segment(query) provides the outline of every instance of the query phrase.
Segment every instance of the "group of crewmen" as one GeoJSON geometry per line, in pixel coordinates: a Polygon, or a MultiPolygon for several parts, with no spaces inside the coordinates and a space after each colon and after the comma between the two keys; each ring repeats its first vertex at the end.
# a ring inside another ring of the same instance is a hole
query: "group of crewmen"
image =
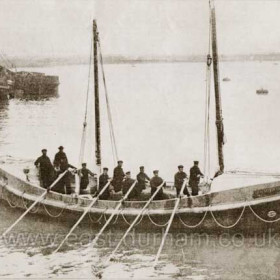
{"type": "MultiPolygon", "coordinates": [[[[98,193],[110,182],[110,186],[100,195],[100,199],[108,201],[113,193],[122,192],[124,196],[129,190],[134,183],[135,185],[127,197],[130,199],[138,199],[143,190],[146,189],[146,185],[149,184],[151,188],[151,195],[153,195],[157,188],[163,184],[163,188],[166,184],[159,174],[158,170],[153,170],[153,177],[151,178],[145,173],[144,166],[140,166],[140,171],[137,175],[136,180],[131,178],[131,171],[124,172],[123,167],[123,161],[119,160],[113,172],[113,179],[108,174],[109,169],[106,167],[103,168],[103,172],[99,177],[99,184],[98,193]]],[[[82,168],[78,169],[69,164],[63,146],[60,146],[52,164],[50,159],[47,155],[47,150],[42,148],[42,155],[34,162],[35,166],[39,168],[42,187],[48,189],[49,187],[58,176],[66,171],[69,167],[74,169],[78,173],[80,180],[80,194],[85,194],[90,193],[86,190],[89,184],[89,176],[97,176],[87,168],[86,163],[82,163],[82,168]]],[[[198,161],[194,161],[194,165],[190,170],[190,179],[184,171],[183,165],[178,165],[178,171],[174,177],[174,185],[176,189],[177,197],[180,195],[183,184],[185,187],[182,194],[190,196],[187,186],[188,185],[183,183],[187,180],[191,189],[191,195],[194,196],[198,195],[200,178],[204,176],[200,170],[198,161]]],[[[71,177],[68,171],[64,175],[56,185],[52,187],[52,190],[61,193],[71,194],[71,177]]],[[[167,198],[162,187],[153,199],[158,200],[167,198]]]]}

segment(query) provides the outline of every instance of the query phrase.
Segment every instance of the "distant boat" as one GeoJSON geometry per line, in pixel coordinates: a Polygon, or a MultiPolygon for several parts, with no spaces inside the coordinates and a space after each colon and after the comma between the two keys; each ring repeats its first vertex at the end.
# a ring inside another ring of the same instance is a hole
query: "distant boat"
{"type": "Polygon", "coordinates": [[[256,89],[256,93],[260,95],[267,95],[269,91],[266,89],[261,88],[257,90],[256,89]]]}
{"type": "Polygon", "coordinates": [[[227,82],[231,81],[231,79],[227,77],[225,77],[225,79],[224,77],[222,81],[227,82]]]}
{"type": "Polygon", "coordinates": [[[276,63],[275,61],[274,65],[278,65],[277,61],[276,63]]]}

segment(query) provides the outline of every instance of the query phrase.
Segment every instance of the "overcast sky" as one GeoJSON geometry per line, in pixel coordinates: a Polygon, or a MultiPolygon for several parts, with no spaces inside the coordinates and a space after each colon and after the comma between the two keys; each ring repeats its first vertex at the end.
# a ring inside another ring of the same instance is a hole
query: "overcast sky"
{"type": "MultiPolygon", "coordinates": [[[[9,56],[20,55],[37,56],[88,55],[90,46],[91,28],[91,22],[93,18],[97,19],[104,54],[114,54],[134,56],[141,55],[177,55],[206,54],[208,37],[208,0],[69,0],[0,0],[0,50],[9,56]]],[[[216,7],[219,50],[221,54],[243,54],[280,51],[280,1],[264,0],[216,0],[216,7]]]]}

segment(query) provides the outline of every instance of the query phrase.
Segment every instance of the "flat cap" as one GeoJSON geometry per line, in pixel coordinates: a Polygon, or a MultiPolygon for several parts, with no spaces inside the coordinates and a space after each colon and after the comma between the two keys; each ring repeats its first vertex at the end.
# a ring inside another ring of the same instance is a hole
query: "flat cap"
{"type": "Polygon", "coordinates": [[[40,150],[43,152],[48,150],[44,148],[45,149],[40,150]]]}
{"type": "Polygon", "coordinates": [[[184,168],[184,166],[183,165],[179,165],[178,168],[181,169],[179,168],[184,168]]]}
{"type": "Polygon", "coordinates": [[[132,173],[129,171],[128,171],[124,174],[129,175],[132,173]]]}
{"type": "Polygon", "coordinates": [[[123,163],[123,161],[122,160],[118,160],[117,163],[123,163]]]}
{"type": "Polygon", "coordinates": [[[153,173],[155,174],[159,173],[159,170],[154,170],[153,173]]]}
{"type": "Polygon", "coordinates": [[[104,172],[105,170],[108,171],[108,169],[109,168],[105,167],[103,168],[104,172]]]}
{"type": "Polygon", "coordinates": [[[199,161],[194,161],[194,164],[199,164],[199,161]]]}
{"type": "Polygon", "coordinates": [[[58,149],[64,149],[64,147],[63,146],[59,146],[58,149]]]}

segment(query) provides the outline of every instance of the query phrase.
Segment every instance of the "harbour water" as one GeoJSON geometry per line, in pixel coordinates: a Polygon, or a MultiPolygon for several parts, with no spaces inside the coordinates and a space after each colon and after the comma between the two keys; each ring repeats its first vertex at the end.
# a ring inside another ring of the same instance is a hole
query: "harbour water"
{"type": "MultiPolygon", "coordinates": [[[[55,234],[66,234],[69,229],[62,224],[54,223],[47,224],[31,215],[14,229],[15,239],[0,240],[0,277],[17,278],[27,277],[84,278],[96,279],[102,277],[108,279],[116,278],[197,279],[275,279],[280,277],[279,268],[279,237],[266,235],[262,238],[245,237],[241,235],[203,236],[196,236],[185,234],[170,234],[162,255],[160,268],[156,271],[151,266],[160,243],[161,231],[155,234],[135,233],[123,248],[116,261],[102,268],[102,262],[113,248],[122,232],[107,232],[104,236],[104,243],[97,248],[88,249],[84,245],[88,242],[79,238],[69,242],[67,249],[58,254],[49,254],[54,243],[55,234]],[[32,242],[27,240],[30,235],[38,238],[32,242]],[[114,236],[113,241],[108,240],[110,234],[114,236]],[[48,233],[49,240],[44,239],[48,233]],[[45,236],[38,236],[41,232],[45,236]]],[[[119,157],[124,161],[124,170],[130,170],[135,177],[140,165],[145,165],[147,173],[151,174],[153,169],[159,169],[162,177],[171,181],[178,164],[183,164],[187,171],[194,160],[199,160],[203,169],[204,124],[205,98],[205,63],[173,63],[155,64],[121,64],[105,65],[105,69],[119,157]]],[[[249,172],[258,172],[279,173],[280,154],[279,150],[280,132],[278,128],[280,115],[280,66],[272,62],[231,62],[221,63],[220,69],[221,77],[229,77],[231,81],[221,83],[224,123],[227,142],[225,146],[225,165],[227,170],[245,170],[249,172]],[[269,90],[268,96],[258,96],[255,90],[261,87],[269,90]]],[[[79,154],[87,88],[88,65],[31,69],[60,76],[59,97],[46,100],[11,100],[1,104],[0,117],[0,156],[17,160],[26,160],[26,167],[30,166],[29,161],[38,157],[42,148],[47,148],[49,156],[53,158],[58,146],[63,145],[70,161],[77,165],[79,154]]],[[[103,166],[108,166],[111,172],[115,164],[112,155],[105,104],[104,92],[102,85],[100,90],[102,110],[102,152],[103,166]]],[[[94,144],[93,103],[90,97],[87,140],[85,160],[94,171],[94,144]]],[[[217,168],[214,111],[214,95],[212,90],[210,126],[211,130],[211,151],[212,173],[217,168]]],[[[0,231],[2,232],[20,215],[19,211],[0,205],[0,231]]],[[[88,234],[94,235],[94,229],[92,225],[88,234]]],[[[91,84],[88,92],[93,93],[91,84]]]]}

